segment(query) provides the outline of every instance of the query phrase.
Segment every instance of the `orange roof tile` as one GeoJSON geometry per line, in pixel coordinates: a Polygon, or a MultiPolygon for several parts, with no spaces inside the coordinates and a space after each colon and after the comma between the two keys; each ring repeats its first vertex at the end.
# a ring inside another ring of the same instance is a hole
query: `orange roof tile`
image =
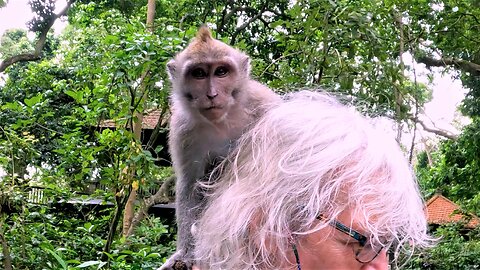
{"type": "MultiPolygon", "coordinates": [[[[427,214],[427,219],[429,224],[445,224],[459,221],[466,217],[459,212],[460,209],[459,206],[445,197],[439,194],[437,194],[430,198],[427,202],[426,206],[427,214]]],[[[478,226],[480,222],[480,219],[474,215],[472,215],[472,219],[466,225],[467,228],[472,228],[478,226]]]]}
{"type": "MultiPolygon", "coordinates": [[[[142,123],[142,129],[154,129],[160,117],[161,111],[159,110],[153,109],[148,111],[144,114],[144,115],[142,123]]],[[[121,124],[120,123],[124,122],[124,119],[120,119],[116,121],[114,120],[105,120],[101,121],[100,126],[101,127],[108,127],[112,128],[117,126],[121,124]]]]}
{"type": "Polygon", "coordinates": [[[154,129],[160,117],[161,111],[159,110],[151,110],[145,114],[143,119],[142,126],[143,129],[154,129]]]}

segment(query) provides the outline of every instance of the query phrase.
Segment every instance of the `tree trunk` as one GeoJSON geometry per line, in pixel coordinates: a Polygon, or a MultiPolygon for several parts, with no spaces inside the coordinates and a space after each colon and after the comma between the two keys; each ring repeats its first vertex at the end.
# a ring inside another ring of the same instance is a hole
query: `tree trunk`
{"type": "MultiPolygon", "coordinates": [[[[134,181],[135,172],[135,168],[133,167],[128,170],[129,172],[127,176],[128,181],[126,182],[133,186],[132,187],[131,192],[126,203],[125,207],[123,223],[122,230],[122,234],[124,237],[128,237],[129,233],[133,231],[133,228],[131,228],[134,215],[135,211],[135,202],[137,198],[138,183],[137,181],[137,185],[133,185],[134,181]]],[[[146,68],[143,73],[140,87],[139,87],[141,94],[140,96],[141,100],[139,104],[139,107],[142,111],[135,110],[134,115],[134,122],[133,129],[135,140],[141,144],[141,137],[143,117],[143,110],[145,99],[146,94],[145,93],[148,89],[148,85],[149,80],[147,78],[149,75],[149,70],[150,69],[146,68]]],[[[153,31],[155,12],[155,0],[148,0],[147,9],[147,23],[146,21],[147,30],[152,33],[153,31]]]]}
{"type": "Polygon", "coordinates": [[[3,224],[4,226],[3,220],[1,220],[0,223],[0,243],[2,247],[3,261],[4,261],[3,265],[5,270],[12,270],[13,268],[12,264],[12,260],[9,249],[7,241],[4,235],[3,224]]]}
{"type": "Polygon", "coordinates": [[[404,86],[403,84],[404,68],[403,54],[404,52],[404,26],[402,20],[402,16],[400,12],[394,11],[394,18],[395,22],[399,27],[399,52],[400,70],[401,72],[399,85],[394,85],[395,93],[395,110],[397,125],[397,132],[396,139],[399,144],[401,144],[401,141],[403,126],[401,118],[401,105],[403,102],[402,94],[401,91],[404,86]]]}
{"type": "Polygon", "coordinates": [[[127,234],[130,228],[134,214],[135,203],[137,196],[137,189],[134,187],[133,183],[134,175],[134,171],[130,170],[128,177],[130,183],[131,181],[132,185],[131,191],[128,197],[128,199],[125,205],[124,215],[122,227],[122,235],[125,237],[129,236],[127,234]]]}
{"type": "Polygon", "coordinates": [[[121,192],[116,192],[117,195],[115,196],[116,206],[115,211],[111,219],[109,227],[109,230],[106,243],[104,247],[103,252],[101,256],[101,260],[103,261],[107,261],[108,259],[108,255],[106,254],[110,253],[110,248],[117,230],[117,226],[119,222],[121,216],[121,212],[124,208],[125,202],[125,194],[121,194],[121,192]]]}

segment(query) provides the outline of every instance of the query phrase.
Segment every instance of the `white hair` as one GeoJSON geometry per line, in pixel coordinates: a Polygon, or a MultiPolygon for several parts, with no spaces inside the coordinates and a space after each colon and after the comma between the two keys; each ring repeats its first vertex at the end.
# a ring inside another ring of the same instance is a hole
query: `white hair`
{"type": "Polygon", "coordinates": [[[222,164],[218,182],[213,187],[206,210],[197,224],[196,255],[201,269],[273,269],[284,263],[287,252],[291,252],[291,236],[300,237],[325,227],[344,210],[352,208],[356,216],[360,216],[359,225],[367,231],[374,240],[381,241],[387,248],[391,243],[396,242],[395,257],[405,251],[405,246],[427,247],[432,240],[427,233],[427,225],[423,202],[414,176],[401,150],[396,142],[375,129],[366,118],[352,108],[342,105],[329,95],[313,92],[303,91],[292,95],[282,103],[271,109],[241,137],[235,149],[222,164]],[[318,222],[318,216],[328,217],[326,222],[318,222]]]}

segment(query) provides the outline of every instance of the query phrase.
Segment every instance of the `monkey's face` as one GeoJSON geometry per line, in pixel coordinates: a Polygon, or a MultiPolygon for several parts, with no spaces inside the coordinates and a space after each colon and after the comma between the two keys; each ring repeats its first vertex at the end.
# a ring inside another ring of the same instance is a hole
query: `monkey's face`
{"type": "Polygon", "coordinates": [[[236,102],[241,84],[241,75],[238,67],[234,62],[227,58],[222,60],[208,61],[203,60],[197,62],[187,61],[183,74],[184,80],[184,84],[181,90],[182,97],[189,107],[207,119],[212,122],[218,122],[223,120],[228,114],[230,109],[236,102]]]}

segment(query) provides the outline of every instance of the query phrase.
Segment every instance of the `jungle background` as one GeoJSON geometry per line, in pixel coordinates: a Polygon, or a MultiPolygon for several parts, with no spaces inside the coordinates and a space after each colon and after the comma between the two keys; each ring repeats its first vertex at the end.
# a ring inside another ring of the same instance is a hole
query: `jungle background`
{"type": "MultiPolygon", "coordinates": [[[[414,167],[425,199],[440,193],[459,205],[466,216],[480,216],[480,4],[477,0],[340,0],[336,1],[318,0],[278,1],[260,0],[206,0],[201,2],[189,0],[105,0],[101,1],[69,0],[60,5],[53,0],[29,0],[34,15],[27,24],[28,30],[9,28],[0,39],[0,161],[0,269],[156,269],[174,249],[175,227],[170,219],[152,213],[152,206],[172,201],[173,174],[168,158],[165,139],[168,129],[169,105],[169,85],[165,69],[165,63],[186,45],[201,24],[209,25],[217,38],[248,53],[253,61],[253,76],[280,93],[306,88],[321,88],[346,95],[363,112],[384,119],[414,167]],[[452,132],[438,128],[425,117],[425,104],[431,100],[434,74],[448,73],[452,80],[460,80],[466,92],[453,124],[459,132],[452,132]],[[55,34],[51,25],[60,20],[68,24],[60,34],[55,34]],[[152,113],[158,120],[149,127],[142,125],[152,113]],[[426,80],[419,80],[419,70],[426,68],[426,80]]],[[[480,269],[480,228],[465,230],[464,222],[438,226],[431,232],[442,239],[432,251],[415,253],[405,269],[480,269]]],[[[4,8],[16,0],[0,0],[0,8],[4,8]]]]}

